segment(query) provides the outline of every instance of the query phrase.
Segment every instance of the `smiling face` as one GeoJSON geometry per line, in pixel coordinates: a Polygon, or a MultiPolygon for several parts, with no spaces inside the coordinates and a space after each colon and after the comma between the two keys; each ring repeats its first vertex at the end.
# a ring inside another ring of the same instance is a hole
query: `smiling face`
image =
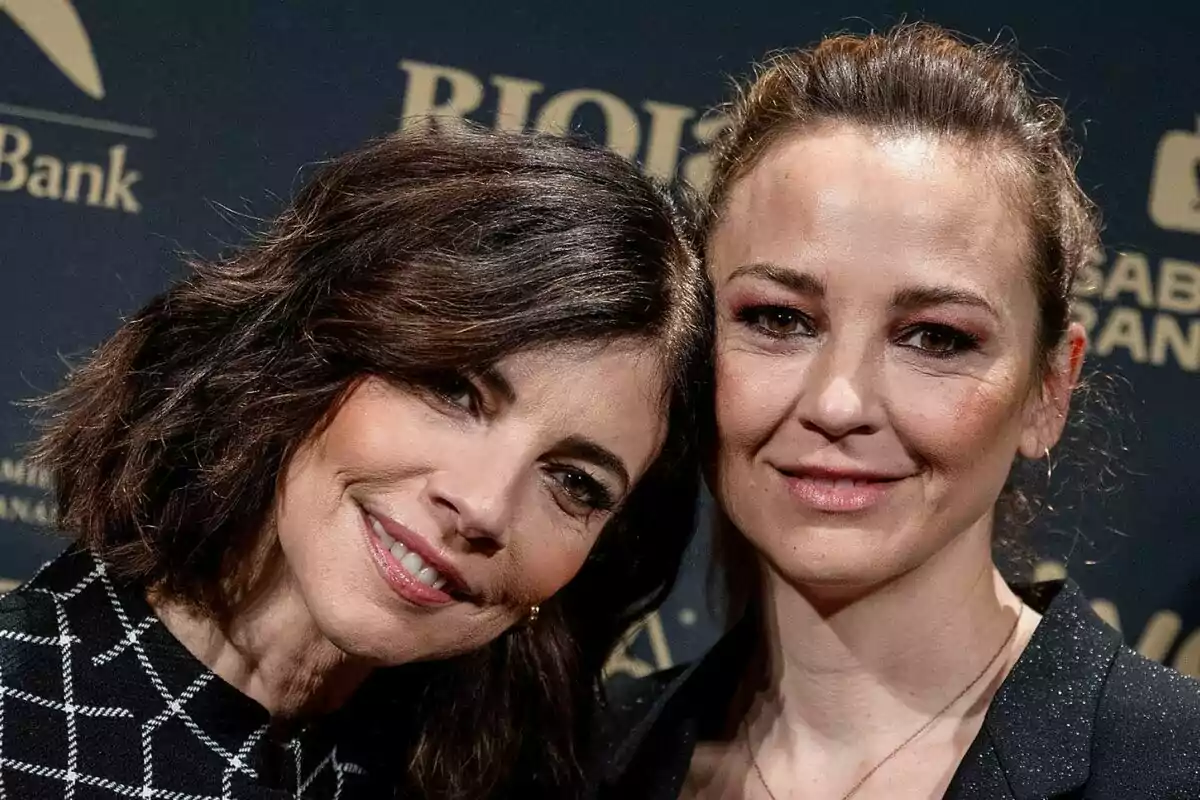
{"type": "MultiPolygon", "coordinates": [[[[956,144],[922,136],[877,137],[851,126],[829,126],[781,141],[733,187],[709,245],[709,263],[718,305],[715,492],[731,519],[774,568],[791,581],[816,586],[870,586],[907,573],[971,530],[987,551],[992,511],[1017,452],[1036,458],[1057,440],[1078,360],[1057,358],[1045,377],[1036,370],[1038,307],[1026,259],[1028,232],[999,181],[996,154],[977,155],[956,144]]],[[[1082,334],[1074,327],[1068,341],[1075,353],[1082,334]]]]}
{"type": "Polygon", "coordinates": [[[578,572],[601,531],[657,454],[666,433],[665,383],[656,353],[644,343],[627,341],[601,347],[561,347],[504,357],[490,372],[471,378],[453,377],[435,391],[401,389],[378,379],[366,379],[352,390],[326,429],[292,459],[277,505],[276,526],[287,567],[319,631],[344,652],[384,665],[443,658],[479,647],[491,641],[565,585],[578,572]]]}

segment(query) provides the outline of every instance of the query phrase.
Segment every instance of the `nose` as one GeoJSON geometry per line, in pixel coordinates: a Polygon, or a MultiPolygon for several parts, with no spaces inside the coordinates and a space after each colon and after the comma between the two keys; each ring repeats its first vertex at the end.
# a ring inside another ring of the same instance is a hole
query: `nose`
{"type": "Polygon", "coordinates": [[[851,341],[840,342],[831,337],[810,363],[796,410],[802,424],[834,440],[856,433],[870,433],[878,428],[878,410],[875,367],[868,345],[851,341]]]}
{"type": "Polygon", "coordinates": [[[441,528],[446,535],[459,537],[477,551],[492,554],[506,547],[517,501],[521,470],[517,459],[510,455],[473,453],[462,454],[431,476],[427,483],[428,497],[441,528]]]}

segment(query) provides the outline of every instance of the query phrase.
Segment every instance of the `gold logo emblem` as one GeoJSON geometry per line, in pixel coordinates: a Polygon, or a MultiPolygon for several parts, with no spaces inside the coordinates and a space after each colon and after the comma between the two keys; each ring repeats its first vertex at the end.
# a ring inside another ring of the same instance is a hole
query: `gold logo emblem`
{"type": "Polygon", "coordinates": [[[94,99],[102,99],[106,93],[88,34],[70,0],[0,0],[0,11],[5,11],[74,85],[94,99]]]}

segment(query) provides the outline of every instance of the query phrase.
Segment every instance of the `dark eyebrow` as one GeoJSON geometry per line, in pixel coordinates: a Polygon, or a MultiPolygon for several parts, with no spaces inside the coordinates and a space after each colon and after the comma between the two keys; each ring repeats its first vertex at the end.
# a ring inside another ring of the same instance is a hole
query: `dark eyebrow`
{"type": "MultiPolygon", "coordinates": [[[[621,484],[621,493],[627,491],[631,483],[630,475],[623,461],[608,449],[587,438],[576,436],[570,436],[560,442],[556,450],[562,456],[588,461],[614,474],[621,484]]],[[[517,395],[510,381],[494,366],[477,373],[477,379],[502,398],[504,403],[509,404],[516,402],[517,395]]]]}
{"type": "MultiPolygon", "coordinates": [[[[945,287],[907,287],[894,295],[891,301],[892,310],[911,311],[938,305],[956,304],[980,308],[994,317],[999,317],[997,311],[984,297],[968,290],[945,287]]],[[[826,282],[810,273],[798,271],[767,262],[760,262],[738,267],[725,282],[728,283],[739,277],[754,277],[771,281],[799,294],[823,297],[826,292],[826,282]]]]}
{"type": "Polygon", "coordinates": [[[760,262],[737,267],[726,280],[726,284],[740,277],[753,277],[767,280],[778,284],[796,293],[820,297],[824,296],[826,289],[824,281],[808,272],[802,272],[767,262],[760,262]]]}
{"type": "Polygon", "coordinates": [[[620,482],[622,495],[629,488],[631,481],[628,470],[622,460],[608,449],[587,438],[576,436],[570,436],[560,442],[556,449],[559,455],[588,461],[616,475],[620,482]]]}
{"type": "Polygon", "coordinates": [[[891,309],[909,312],[933,306],[954,304],[980,308],[995,317],[999,316],[994,308],[985,298],[968,290],[934,286],[907,287],[897,292],[891,300],[891,309]]]}

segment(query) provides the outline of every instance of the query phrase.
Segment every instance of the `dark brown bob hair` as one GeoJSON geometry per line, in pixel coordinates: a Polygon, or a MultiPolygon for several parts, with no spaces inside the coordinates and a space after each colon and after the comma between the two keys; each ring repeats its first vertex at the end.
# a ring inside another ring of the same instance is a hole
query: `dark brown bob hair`
{"type": "Polygon", "coordinates": [[[231,590],[270,521],[279,481],[298,446],[322,430],[354,382],[371,375],[414,388],[440,384],[447,376],[482,371],[509,354],[557,344],[639,338],[655,343],[669,383],[669,433],[660,455],[607,528],[577,578],[542,606],[537,625],[518,626],[482,650],[449,661],[403,666],[405,718],[418,720],[397,789],[424,797],[475,797],[502,790],[535,797],[570,796],[581,777],[576,748],[588,730],[606,656],[627,627],[666,598],[694,527],[699,477],[692,436],[696,427],[693,400],[707,391],[710,326],[706,284],[675,202],[623,158],[572,138],[428,126],[392,135],[324,165],[262,236],[226,259],[191,264],[188,276],[136,313],[44,402],[44,431],[35,456],[53,475],[59,524],[108,564],[115,578],[144,585],[224,620],[238,611],[231,590]]]}

